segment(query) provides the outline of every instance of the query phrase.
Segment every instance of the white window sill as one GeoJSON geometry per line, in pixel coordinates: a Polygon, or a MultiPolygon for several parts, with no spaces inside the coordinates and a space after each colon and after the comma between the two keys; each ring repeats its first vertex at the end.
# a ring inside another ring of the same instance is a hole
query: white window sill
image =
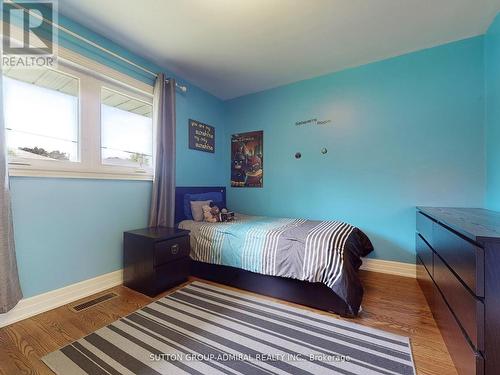
{"type": "Polygon", "coordinates": [[[135,173],[131,172],[127,173],[115,172],[78,171],[54,170],[48,170],[29,168],[22,168],[9,165],[9,176],[14,177],[31,177],[54,178],[63,178],[86,179],[99,179],[122,180],[128,180],[151,181],[153,180],[153,174],[146,172],[137,172],[135,173]]]}

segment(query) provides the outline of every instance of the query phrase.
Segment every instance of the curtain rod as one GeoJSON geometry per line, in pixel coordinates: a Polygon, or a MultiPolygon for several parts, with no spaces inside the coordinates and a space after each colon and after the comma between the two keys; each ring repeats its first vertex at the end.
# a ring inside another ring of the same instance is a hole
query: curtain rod
{"type": "MultiPolygon", "coordinates": [[[[153,76],[153,77],[157,77],[157,73],[154,72],[110,50],[82,36],[62,26],[44,18],[44,17],[34,12],[32,12],[28,9],[24,7],[19,3],[11,2],[15,6],[20,9],[28,11],[32,15],[50,24],[60,30],[100,50],[121,60],[153,76]]],[[[176,86],[181,92],[186,93],[187,91],[187,86],[180,84],[176,82],[176,86]]],[[[167,77],[166,82],[170,81],[167,77]]]]}

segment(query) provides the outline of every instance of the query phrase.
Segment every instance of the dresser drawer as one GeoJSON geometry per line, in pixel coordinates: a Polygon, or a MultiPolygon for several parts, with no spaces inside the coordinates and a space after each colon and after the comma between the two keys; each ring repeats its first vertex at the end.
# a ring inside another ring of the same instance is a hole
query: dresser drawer
{"type": "Polygon", "coordinates": [[[431,219],[425,215],[420,212],[417,212],[416,221],[416,228],[418,233],[432,246],[433,246],[433,225],[435,222],[431,219]]]}
{"type": "Polygon", "coordinates": [[[480,248],[451,231],[437,223],[433,224],[433,249],[474,293],[476,295],[480,297],[484,297],[484,251],[480,248]]]}
{"type": "Polygon", "coordinates": [[[459,375],[484,375],[484,359],[482,355],[474,351],[463,334],[460,327],[441,295],[436,286],[434,284],[434,295],[432,309],[433,314],[447,347],[459,375]]]}
{"type": "Polygon", "coordinates": [[[163,241],[155,243],[154,266],[156,267],[165,264],[174,260],[189,256],[190,250],[189,241],[189,237],[185,236],[169,240],[163,241]]]}
{"type": "Polygon", "coordinates": [[[484,351],[484,304],[475,297],[466,289],[438,256],[434,256],[434,280],[444,297],[446,301],[457,318],[459,323],[467,334],[470,340],[477,350],[484,351]]]}
{"type": "Polygon", "coordinates": [[[434,295],[434,290],[435,286],[433,281],[427,270],[419,256],[417,254],[416,259],[416,272],[417,278],[419,285],[423,292],[428,304],[432,310],[434,295]]]}
{"type": "Polygon", "coordinates": [[[429,246],[423,239],[420,234],[416,234],[416,250],[417,254],[430,275],[433,277],[433,251],[429,246]]]}

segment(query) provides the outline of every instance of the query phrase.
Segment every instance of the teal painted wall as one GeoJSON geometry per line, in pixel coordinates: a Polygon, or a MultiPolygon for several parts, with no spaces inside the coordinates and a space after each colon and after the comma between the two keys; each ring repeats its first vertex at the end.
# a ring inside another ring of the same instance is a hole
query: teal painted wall
{"type": "MultiPolygon", "coordinates": [[[[412,262],[414,257],[414,205],[445,205],[482,206],[485,198],[484,95],[484,57],[491,68],[496,60],[491,52],[485,54],[482,36],[419,52],[223,102],[179,77],[166,72],[189,86],[189,93],[177,95],[177,185],[228,185],[230,171],[229,148],[230,135],[239,132],[264,129],[265,176],[263,189],[227,189],[230,208],[249,213],[282,216],[298,216],[319,219],[341,219],[349,221],[365,230],[376,246],[375,258],[412,262]],[[190,117],[216,126],[216,154],[188,150],[187,121],[190,117]],[[313,117],[332,119],[332,126],[296,127],[293,123],[313,117]],[[303,152],[302,160],[296,160],[293,156],[296,151],[303,152]],[[325,157],[320,154],[320,147],[327,147],[329,151],[325,157]]],[[[18,263],[24,296],[28,297],[122,268],[122,231],[147,225],[151,182],[100,180],[28,178],[11,178],[18,263]]],[[[62,33],[60,39],[63,45],[148,83],[153,83],[150,76],[62,33]]],[[[59,17],[62,25],[154,71],[161,71],[159,67],[68,19],[59,17]]],[[[493,208],[500,181],[495,186],[495,142],[488,142],[488,201],[493,208]]],[[[488,100],[494,103],[492,78],[498,76],[494,68],[487,72],[488,100]]],[[[493,26],[486,38],[486,44],[491,45],[497,32],[493,26]]],[[[488,124],[499,124],[492,120],[494,111],[488,111],[488,124]]],[[[488,136],[499,128],[489,125],[488,136]]]]}
{"type": "Polygon", "coordinates": [[[122,238],[124,230],[141,227],[147,223],[151,183],[142,181],[91,180],[79,179],[29,178],[11,178],[16,251],[22,289],[25,297],[31,296],[110,272],[121,268],[122,260],[122,238]]]}
{"type": "MultiPolygon", "coordinates": [[[[11,181],[16,251],[23,295],[28,297],[68,285],[122,268],[122,231],[146,226],[150,199],[151,182],[71,179],[33,178],[13,177],[11,181]]],[[[177,185],[223,185],[227,180],[229,171],[220,167],[227,159],[228,148],[224,138],[224,103],[217,98],[180,78],[181,83],[189,84],[187,94],[178,93],[176,106],[177,116],[177,185]],[[216,152],[212,154],[188,150],[188,118],[194,118],[216,127],[216,152]]],[[[145,82],[152,83],[152,78],[140,71],[85,45],[77,40],[60,33],[61,44],[145,82]]],[[[153,64],[66,18],[60,17],[60,24],[153,71],[162,71],[153,64]]],[[[166,71],[168,76],[178,78],[166,71]]]]}
{"type": "Polygon", "coordinates": [[[487,193],[486,202],[487,208],[500,211],[500,15],[498,15],[490,27],[485,37],[486,93],[486,139],[487,161],[487,193]]]}
{"type": "Polygon", "coordinates": [[[228,205],[237,211],[267,215],[346,220],[366,231],[376,247],[374,258],[414,263],[415,205],[465,206],[482,206],[484,202],[485,181],[484,138],[484,77],[483,36],[461,41],[242,97],[227,102],[227,136],[244,131],[264,130],[264,188],[228,188],[228,205]],[[295,122],[311,118],[332,119],[332,124],[325,126],[294,126],[295,122]],[[296,151],[303,153],[300,161],[293,158],[296,151]],[[319,152],[322,147],[329,148],[325,157],[319,152]]]}

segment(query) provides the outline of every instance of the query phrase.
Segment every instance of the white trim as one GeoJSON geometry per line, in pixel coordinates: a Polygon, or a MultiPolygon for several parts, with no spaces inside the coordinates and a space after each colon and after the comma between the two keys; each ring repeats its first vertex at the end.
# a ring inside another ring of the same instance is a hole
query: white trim
{"type": "Polygon", "coordinates": [[[75,170],[74,171],[58,170],[45,170],[37,168],[31,168],[24,166],[9,166],[9,177],[29,177],[52,178],[88,179],[120,180],[153,181],[154,177],[151,173],[140,172],[136,172],[136,174],[128,173],[121,173],[87,172],[75,170]]]}
{"type": "Polygon", "coordinates": [[[391,261],[376,259],[365,258],[362,265],[360,269],[367,271],[382,273],[412,278],[416,278],[416,265],[414,264],[391,261]]]}
{"type": "MultiPolygon", "coordinates": [[[[145,168],[112,165],[101,163],[101,89],[115,90],[121,94],[152,105],[152,96],[148,93],[128,85],[119,85],[108,79],[100,79],[93,75],[88,75],[85,69],[79,69],[61,63],[57,70],[70,75],[79,80],[79,135],[78,139],[79,153],[79,161],[72,162],[68,161],[41,160],[26,158],[9,158],[9,176],[72,178],[110,179],[127,180],[153,180],[154,172],[153,167],[145,168]]],[[[152,145],[154,151],[155,137],[155,127],[152,120],[152,145]]]]}
{"type": "MultiPolygon", "coordinates": [[[[119,270],[74,284],[42,294],[21,300],[15,308],[5,314],[0,314],[0,327],[6,326],[33,316],[64,305],[100,292],[123,283],[123,270],[119,270]]],[[[406,277],[416,278],[416,266],[413,264],[367,258],[363,260],[362,270],[389,274],[406,277]]]]}
{"type": "MultiPolygon", "coordinates": [[[[9,176],[61,178],[105,179],[126,180],[143,180],[152,181],[154,177],[154,169],[103,164],[101,160],[101,150],[100,95],[102,87],[117,91],[121,94],[152,104],[153,98],[153,86],[58,45],[57,54],[59,63],[53,69],[70,75],[79,80],[79,135],[78,139],[79,153],[79,162],[69,162],[41,160],[26,158],[9,158],[9,176]]],[[[155,142],[155,128],[153,123],[153,151],[155,142]]],[[[155,156],[153,152],[153,165],[155,156]]]]}
{"type": "Polygon", "coordinates": [[[21,300],[15,308],[4,314],[0,314],[0,327],[6,326],[19,321],[29,318],[33,316],[56,308],[100,292],[123,283],[123,270],[119,270],[80,282],[55,290],[21,300]]]}

